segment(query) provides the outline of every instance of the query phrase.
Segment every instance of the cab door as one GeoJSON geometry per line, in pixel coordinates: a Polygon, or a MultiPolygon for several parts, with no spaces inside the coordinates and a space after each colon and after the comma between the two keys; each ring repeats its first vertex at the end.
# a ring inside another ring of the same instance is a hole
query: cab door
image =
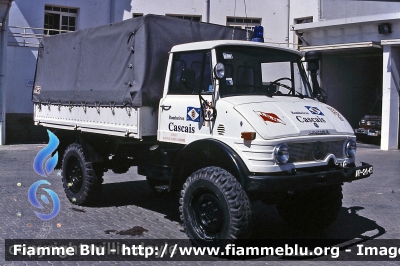
{"type": "Polygon", "coordinates": [[[160,101],[159,112],[159,124],[157,137],[159,141],[187,144],[195,140],[209,137],[213,134],[209,122],[204,121],[200,104],[205,105],[203,100],[201,104],[199,94],[209,103],[212,101],[213,87],[211,72],[211,54],[210,50],[199,51],[179,52],[171,54],[172,58],[172,63],[170,58],[170,67],[168,88],[165,88],[164,95],[160,101]]]}

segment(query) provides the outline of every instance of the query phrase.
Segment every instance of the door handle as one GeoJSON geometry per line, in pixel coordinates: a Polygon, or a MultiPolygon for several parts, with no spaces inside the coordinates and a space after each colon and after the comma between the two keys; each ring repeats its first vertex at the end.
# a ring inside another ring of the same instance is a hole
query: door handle
{"type": "Polygon", "coordinates": [[[163,105],[159,106],[164,110],[167,111],[171,109],[171,106],[163,105]]]}

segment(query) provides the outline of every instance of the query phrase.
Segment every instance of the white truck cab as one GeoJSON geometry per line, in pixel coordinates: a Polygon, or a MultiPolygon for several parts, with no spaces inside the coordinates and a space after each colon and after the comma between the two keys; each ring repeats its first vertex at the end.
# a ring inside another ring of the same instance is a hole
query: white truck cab
{"type": "Polygon", "coordinates": [[[186,144],[205,138],[217,140],[228,145],[243,159],[250,172],[272,172],[291,171],[298,168],[322,166],[333,160],[335,165],[346,165],[354,163],[354,156],[346,156],[346,152],[353,153],[355,138],[351,126],[335,109],[314,99],[301,60],[302,54],[291,49],[272,47],[268,44],[244,41],[229,41],[225,40],[184,44],[175,46],[171,50],[163,97],[160,101],[158,130],[157,136],[159,141],[186,144]],[[279,147],[287,150],[286,159],[280,159],[279,147]],[[182,75],[189,75],[182,80],[182,75]]]}

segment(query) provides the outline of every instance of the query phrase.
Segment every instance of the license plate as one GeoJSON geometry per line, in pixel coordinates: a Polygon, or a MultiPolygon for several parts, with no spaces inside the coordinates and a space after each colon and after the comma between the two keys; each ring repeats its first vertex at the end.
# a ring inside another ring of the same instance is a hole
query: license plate
{"type": "Polygon", "coordinates": [[[361,169],[357,169],[355,175],[355,177],[360,177],[369,175],[373,173],[373,166],[371,166],[361,169]]]}

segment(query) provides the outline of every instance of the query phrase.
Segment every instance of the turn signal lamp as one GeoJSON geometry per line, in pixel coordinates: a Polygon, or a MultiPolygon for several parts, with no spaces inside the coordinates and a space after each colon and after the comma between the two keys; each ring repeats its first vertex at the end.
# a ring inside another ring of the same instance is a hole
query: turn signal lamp
{"type": "Polygon", "coordinates": [[[241,134],[241,138],[243,138],[245,140],[254,140],[256,136],[256,133],[254,132],[242,132],[241,134]]]}
{"type": "Polygon", "coordinates": [[[257,42],[264,42],[263,33],[264,30],[263,27],[258,25],[259,26],[255,26],[254,31],[252,38],[252,41],[257,42]]]}

